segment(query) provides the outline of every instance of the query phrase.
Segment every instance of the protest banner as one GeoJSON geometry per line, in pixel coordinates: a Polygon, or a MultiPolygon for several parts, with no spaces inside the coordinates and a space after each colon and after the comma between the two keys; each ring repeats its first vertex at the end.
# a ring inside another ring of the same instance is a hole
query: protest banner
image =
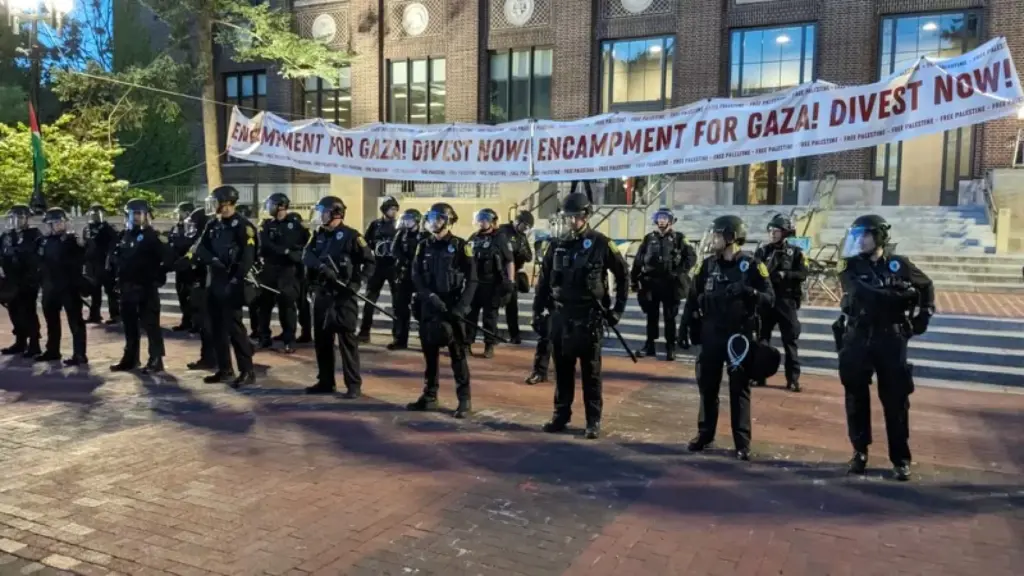
{"type": "Polygon", "coordinates": [[[424,125],[372,124],[355,129],[343,129],[318,119],[290,122],[265,111],[250,119],[235,108],[228,127],[228,153],[235,158],[317,172],[396,180],[454,182],[565,181],[686,172],[857,149],[975,124],[1015,114],[1024,103],[1024,93],[1004,38],[995,38],[965,55],[943,60],[925,58],[872,85],[842,87],[819,81],[757,98],[715,98],[656,113],[611,113],[569,122],[526,120],[493,126],[468,124],[424,125]]]}

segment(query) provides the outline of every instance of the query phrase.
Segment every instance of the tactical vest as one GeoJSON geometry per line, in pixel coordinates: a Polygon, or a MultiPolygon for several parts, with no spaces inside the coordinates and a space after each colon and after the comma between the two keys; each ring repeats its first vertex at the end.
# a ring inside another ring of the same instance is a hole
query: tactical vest
{"type": "Polygon", "coordinates": [[[421,246],[422,253],[420,260],[420,272],[428,290],[442,296],[461,293],[465,279],[463,274],[456,264],[458,247],[454,238],[450,237],[444,241],[429,240],[421,246]]]}
{"type": "Polygon", "coordinates": [[[591,308],[594,301],[603,301],[608,293],[607,278],[602,267],[602,262],[597,252],[594,239],[588,236],[569,241],[561,240],[554,246],[551,284],[553,301],[567,306],[578,303],[584,303],[591,308]]]}

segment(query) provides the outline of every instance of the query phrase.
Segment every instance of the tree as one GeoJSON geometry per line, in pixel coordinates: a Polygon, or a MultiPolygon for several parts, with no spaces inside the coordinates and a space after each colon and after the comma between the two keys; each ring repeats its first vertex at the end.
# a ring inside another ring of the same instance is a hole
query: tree
{"type": "MultiPolygon", "coordinates": [[[[127,182],[114,178],[114,161],[122,152],[121,148],[84,138],[70,128],[76,120],[72,115],[64,115],[53,124],[41,126],[48,166],[43,186],[49,205],[69,209],[76,206],[84,209],[97,202],[109,210],[120,210],[129,199],[139,197],[155,203],[160,200],[159,196],[145,191],[129,189],[127,182]]],[[[0,125],[0,210],[5,210],[15,204],[28,204],[32,191],[33,179],[29,128],[24,124],[12,126],[0,125]]]]}

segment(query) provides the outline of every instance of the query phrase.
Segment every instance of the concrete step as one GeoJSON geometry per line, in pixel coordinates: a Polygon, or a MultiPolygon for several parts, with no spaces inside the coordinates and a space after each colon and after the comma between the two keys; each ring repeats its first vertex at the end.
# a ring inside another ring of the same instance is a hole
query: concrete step
{"type": "Polygon", "coordinates": [[[935,282],[935,288],[942,291],[951,292],[985,293],[1000,294],[1020,294],[1024,293],[1024,284],[998,283],[984,283],[954,282],[935,282]]]}
{"type": "Polygon", "coordinates": [[[1017,274],[980,272],[945,272],[927,268],[922,268],[923,271],[930,276],[933,281],[937,283],[957,283],[977,285],[998,284],[1024,284],[1024,281],[1018,269],[1017,274]]]}

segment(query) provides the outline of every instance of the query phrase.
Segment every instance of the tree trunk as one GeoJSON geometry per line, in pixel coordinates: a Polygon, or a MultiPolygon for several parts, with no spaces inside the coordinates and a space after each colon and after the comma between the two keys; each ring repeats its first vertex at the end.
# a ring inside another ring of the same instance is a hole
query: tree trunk
{"type": "Polygon", "coordinates": [[[221,162],[219,146],[218,110],[216,102],[216,79],[214,65],[214,48],[211,16],[205,9],[199,12],[198,25],[199,64],[203,72],[203,80],[201,93],[203,100],[201,104],[204,140],[204,147],[207,177],[207,183],[211,191],[222,184],[221,162]]]}

